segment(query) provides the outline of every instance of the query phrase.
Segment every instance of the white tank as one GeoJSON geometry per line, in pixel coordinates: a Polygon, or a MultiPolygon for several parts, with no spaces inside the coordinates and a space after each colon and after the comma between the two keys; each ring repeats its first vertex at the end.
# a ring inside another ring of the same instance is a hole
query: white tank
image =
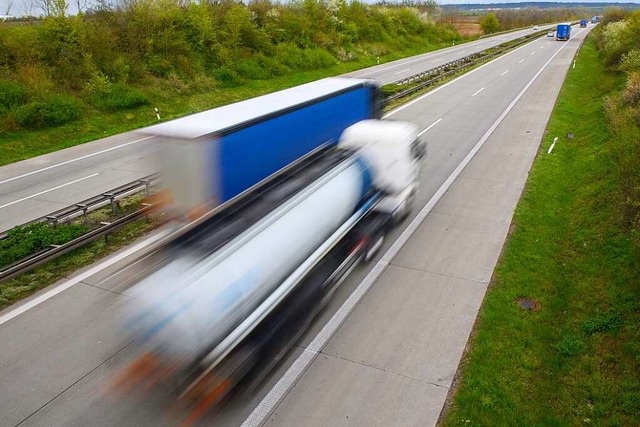
{"type": "Polygon", "coordinates": [[[370,185],[370,179],[361,162],[354,157],[338,165],[218,251],[204,259],[200,259],[201,253],[183,254],[153,273],[131,289],[131,294],[135,299],[131,306],[132,316],[128,325],[139,331],[144,331],[147,342],[155,352],[162,352],[166,357],[185,362],[217,344],[246,317],[299,265],[354,213],[370,185]]]}

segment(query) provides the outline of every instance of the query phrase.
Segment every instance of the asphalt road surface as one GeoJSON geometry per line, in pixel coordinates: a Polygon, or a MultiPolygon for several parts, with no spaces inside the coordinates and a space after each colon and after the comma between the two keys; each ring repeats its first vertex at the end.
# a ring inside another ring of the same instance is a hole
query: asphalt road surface
{"type": "MultiPolygon", "coordinates": [[[[412,121],[423,129],[430,155],[424,161],[419,200],[413,215],[390,236],[376,259],[352,273],[314,324],[278,367],[252,392],[239,395],[203,425],[353,426],[428,426],[436,423],[509,228],[513,211],[522,191],[562,82],[587,30],[575,28],[572,39],[564,43],[542,37],[484,65],[389,113],[390,118],[412,121]]],[[[118,329],[118,318],[122,305],[130,298],[118,278],[103,272],[86,278],[74,285],[64,284],[0,314],[0,368],[4,374],[0,377],[0,426],[111,426],[172,425],[152,402],[143,399],[124,402],[104,397],[105,384],[131,358],[129,342],[118,329]]],[[[144,141],[128,146],[143,151],[144,141]]],[[[78,177],[96,172],[85,170],[78,177]]]]}

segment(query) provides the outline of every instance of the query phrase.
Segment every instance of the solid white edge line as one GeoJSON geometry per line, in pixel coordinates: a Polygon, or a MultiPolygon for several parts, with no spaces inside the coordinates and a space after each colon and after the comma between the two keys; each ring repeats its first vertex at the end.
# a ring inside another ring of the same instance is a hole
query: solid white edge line
{"type": "Polygon", "coordinates": [[[395,114],[427,97],[432,95],[444,88],[464,78],[489,65],[503,58],[504,58],[517,51],[524,48],[537,41],[536,39],[499,57],[480,66],[438,87],[433,90],[426,93],[420,96],[409,102],[408,102],[389,112],[384,116],[385,118],[395,114]]]}
{"type": "Polygon", "coordinates": [[[442,118],[440,118],[426,128],[419,133],[418,136],[419,137],[421,136],[428,131],[442,120],[442,118]]]}
{"type": "Polygon", "coordinates": [[[81,178],[72,181],[67,183],[63,184],[57,186],[34,194],[5,204],[4,205],[0,205],[0,209],[19,203],[23,201],[28,200],[41,195],[76,183],[96,176],[101,174],[99,173],[94,173],[94,174],[81,178]]]}
{"type": "Polygon", "coordinates": [[[55,296],[68,289],[80,282],[136,252],[165,236],[167,232],[160,232],[155,235],[104,261],[83,273],[53,288],[41,295],[32,299],[0,316],[0,325],[5,323],[23,313],[55,296]]]}
{"type": "Polygon", "coordinates": [[[486,88],[484,87],[482,87],[482,88],[478,90],[474,93],[471,96],[473,97],[480,93],[481,92],[486,88]]]}
{"type": "Polygon", "coordinates": [[[154,136],[150,136],[126,143],[93,153],[73,159],[69,160],[59,163],[37,170],[23,174],[10,178],[0,181],[0,185],[19,179],[52,169],[58,167],[62,166],[88,158],[108,152],[131,145],[151,138],[154,136]]]}
{"type": "Polygon", "coordinates": [[[440,199],[450,187],[462,171],[484,144],[506,116],[545,69],[567,44],[563,44],[540,69],[512,101],[432,197],[414,219],[382,257],[313,340],[252,412],[247,419],[243,422],[242,427],[257,427],[262,425],[269,417],[313,361],[319,353],[339,328],[382,273],[408,240],[415,232],[440,199]]]}

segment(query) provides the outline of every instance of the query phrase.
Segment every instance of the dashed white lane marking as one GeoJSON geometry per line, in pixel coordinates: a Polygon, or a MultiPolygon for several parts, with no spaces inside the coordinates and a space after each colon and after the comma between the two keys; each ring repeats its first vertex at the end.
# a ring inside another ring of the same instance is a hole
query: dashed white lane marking
{"type": "Polygon", "coordinates": [[[441,118],[440,118],[437,120],[422,131],[418,134],[418,137],[421,136],[437,124],[443,119],[441,118]]]}
{"type": "Polygon", "coordinates": [[[30,196],[25,197],[8,203],[0,206],[0,209],[16,204],[21,202],[38,196],[58,189],[68,186],[87,179],[94,177],[101,173],[95,173],[85,177],[54,187],[50,189],[39,192],[30,196]]]}
{"type": "Polygon", "coordinates": [[[473,97],[480,93],[481,92],[486,88],[484,87],[482,87],[482,88],[478,90],[474,93],[471,96],[473,97]]]}
{"type": "Polygon", "coordinates": [[[59,163],[37,170],[0,181],[0,185],[6,183],[38,173],[65,165],[108,152],[141,142],[148,139],[152,138],[154,136],[149,136],[143,138],[103,150],[59,163]]]}

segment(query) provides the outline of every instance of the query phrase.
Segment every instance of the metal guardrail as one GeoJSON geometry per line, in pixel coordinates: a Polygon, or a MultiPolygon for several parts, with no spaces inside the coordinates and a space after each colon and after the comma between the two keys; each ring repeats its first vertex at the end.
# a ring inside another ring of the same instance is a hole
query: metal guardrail
{"type": "Polygon", "coordinates": [[[19,275],[27,272],[43,264],[69,252],[110,233],[132,221],[146,215],[153,209],[154,205],[150,204],[145,206],[141,209],[120,218],[110,223],[104,223],[99,227],[85,234],[62,245],[55,245],[27,257],[11,265],[0,272],[0,283],[12,279],[19,275]]]}
{"type": "MultiPolygon", "coordinates": [[[[85,234],[62,245],[50,247],[14,263],[0,271],[0,284],[28,271],[110,233],[132,221],[148,214],[153,209],[153,205],[147,205],[139,210],[117,219],[109,223],[101,223],[100,227],[94,229],[85,234]]],[[[75,204],[24,224],[22,226],[34,223],[47,221],[53,226],[83,216],[87,218],[88,212],[111,205],[115,216],[117,211],[116,200],[144,191],[149,195],[153,185],[157,184],[160,178],[158,172],[75,204]]],[[[400,85],[426,78],[430,75],[437,74],[434,78],[423,81],[413,87],[409,88],[387,97],[384,102],[393,101],[408,95],[462,70],[473,66],[492,57],[500,55],[506,51],[526,43],[548,31],[543,30],[523,37],[519,43],[511,44],[501,49],[499,45],[486,50],[475,53],[398,81],[394,83],[400,85]],[[485,53],[489,50],[494,52],[485,53]]],[[[7,232],[2,232],[0,236],[0,240],[7,238],[7,232]]]]}
{"type": "Polygon", "coordinates": [[[543,30],[528,35],[520,39],[519,43],[510,44],[501,48],[500,45],[469,55],[447,63],[435,68],[410,76],[395,82],[396,85],[408,84],[415,82],[419,82],[414,86],[398,92],[385,98],[387,103],[404,97],[431,85],[436,82],[494,57],[504,54],[507,51],[513,49],[545,34],[548,30],[543,30]],[[426,80],[430,75],[434,75],[433,78],[426,80]]]}
{"type": "MultiPolygon", "coordinates": [[[[87,214],[91,212],[106,206],[111,206],[114,216],[117,215],[117,201],[123,198],[145,191],[148,197],[150,195],[151,187],[155,185],[159,182],[160,178],[158,172],[144,177],[82,201],[69,206],[44,216],[20,225],[19,227],[23,227],[34,223],[47,222],[54,227],[58,224],[65,223],[82,216],[87,220],[87,214]]],[[[8,236],[9,230],[0,233],[0,240],[4,239],[8,236]]]]}
{"type": "MultiPolygon", "coordinates": [[[[153,207],[153,204],[147,204],[140,209],[109,222],[101,222],[99,226],[80,236],[62,245],[53,245],[13,263],[0,270],[0,283],[27,272],[45,263],[110,233],[132,221],[148,214],[153,207]]],[[[155,173],[80,202],[24,224],[21,227],[40,222],[47,222],[54,227],[58,224],[65,223],[82,216],[87,220],[88,213],[110,205],[114,215],[117,216],[117,201],[126,197],[143,192],[149,197],[152,187],[160,181],[159,173],[155,173]]],[[[0,240],[8,237],[8,231],[0,234],[0,240]]]]}

